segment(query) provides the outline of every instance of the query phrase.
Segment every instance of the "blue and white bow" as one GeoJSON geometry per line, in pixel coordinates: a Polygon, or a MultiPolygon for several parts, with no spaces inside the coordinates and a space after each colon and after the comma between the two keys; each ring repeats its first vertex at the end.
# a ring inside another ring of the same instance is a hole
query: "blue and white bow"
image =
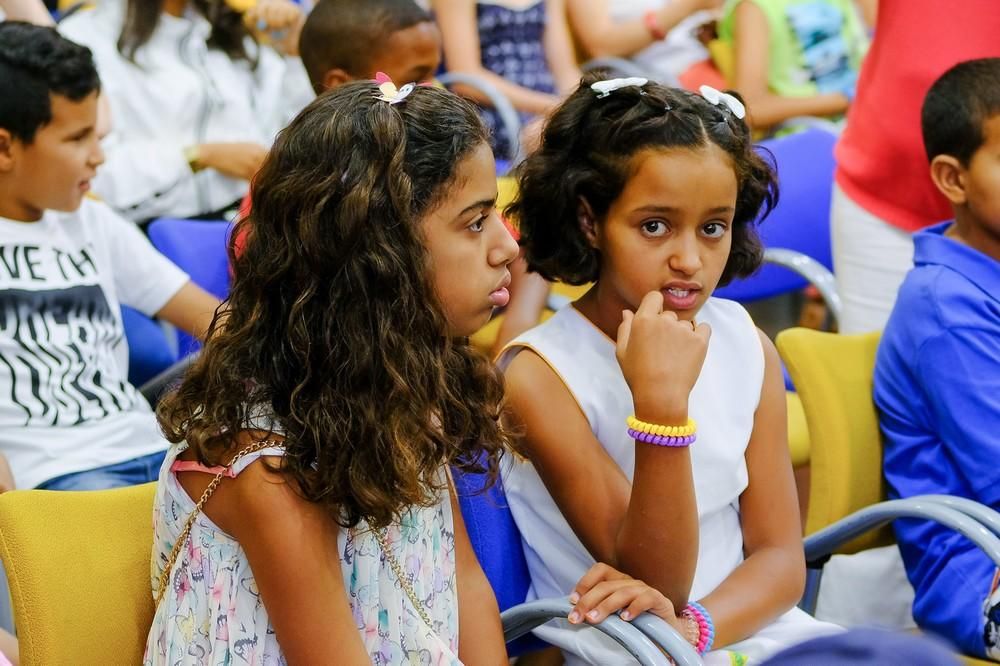
{"type": "Polygon", "coordinates": [[[641,87],[648,83],[648,79],[640,77],[629,77],[627,78],[620,78],[601,81],[596,82],[591,85],[591,89],[596,92],[598,98],[604,98],[619,89],[632,86],[641,87]]]}

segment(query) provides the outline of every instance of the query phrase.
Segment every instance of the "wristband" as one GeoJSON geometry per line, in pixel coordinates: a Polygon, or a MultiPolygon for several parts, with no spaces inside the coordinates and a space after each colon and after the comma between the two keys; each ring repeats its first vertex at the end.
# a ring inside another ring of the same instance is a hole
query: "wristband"
{"type": "Polygon", "coordinates": [[[693,419],[688,418],[686,424],[682,426],[670,426],[654,424],[638,420],[633,414],[626,421],[628,428],[639,432],[657,436],[680,437],[688,437],[694,435],[697,429],[697,424],[693,419]]]}
{"type": "Polygon", "coordinates": [[[710,651],[714,642],[715,632],[714,624],[710,615],[703,605],[696,602],[690,602],[682,612],[683,615],[692,619],[699,626],[699,635],[698,642],[695,646],[698,652],[702,656],[710,651]]]}

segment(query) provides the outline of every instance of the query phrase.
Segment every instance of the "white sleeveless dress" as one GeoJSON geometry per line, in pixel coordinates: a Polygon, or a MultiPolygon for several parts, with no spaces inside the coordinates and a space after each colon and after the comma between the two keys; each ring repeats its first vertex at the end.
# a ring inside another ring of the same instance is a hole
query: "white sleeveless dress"
{"type": "MultiPolygon", "coordinates": [[[[691,453],[700,532],[698,559],[690,596],[695,601],[711,593],[743,560],[743,544],[738,499],[749,483],[745,456],[763,383],[764,356],[757,330],[745,309],[737,303],[711,297],[699,312],[696,321],[711,324],[712,334],[705,363],[689,399],[689,414],[698,424],[698,436],[691,453]]],[[[513,340],[497,360],[503,370],[519,352],[529,349],[540,356],[563,381],[586,417],[597,439],[630,480],[633,476],[635,443],[626,431],[625,420],[633,411],[632,397],[615,357],[615,343],[572,306],[562,308],[550,320],[513,340]]],[[[507,499],[521,533],[532,582],[529,599],[566,596],[595,561],[571,529],[531,463],[510,455],[501,471],[507,499]]],[[[559,621],[535,630],[538,636],[564,650],[567,666],[589,663],[602,665],[635,664],[617,644],[593,630],[559,621]]],[[[761,659],[786,646],[839,629],[817,621],[795,607],[754,636],[726,649],[744,654],[752,660],[761,659]]],[[[729,663],[728,653],[711,653],[707,663],[729,663]]]]}

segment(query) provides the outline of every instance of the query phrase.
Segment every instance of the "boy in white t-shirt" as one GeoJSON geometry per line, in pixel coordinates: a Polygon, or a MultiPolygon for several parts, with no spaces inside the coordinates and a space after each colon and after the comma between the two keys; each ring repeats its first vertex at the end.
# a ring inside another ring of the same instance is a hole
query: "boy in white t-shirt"
{"type": "Polygon", "coordinates": [[[166,447],[148,403],[126,379],[127,349],[120,314],[120,303],[161,318],[194,335],[204,336],[219,301],[193,284],[185,274],[155,250],[136,227],[122,219],[103,203],[84,198],[103,156],[95,129],[100,81],[89,50],[62,38],[54,29],[15,22],[0,23],[0,452],[9,459],[17,487],[78,490],[108,488],[155,480],[166,447]]]}

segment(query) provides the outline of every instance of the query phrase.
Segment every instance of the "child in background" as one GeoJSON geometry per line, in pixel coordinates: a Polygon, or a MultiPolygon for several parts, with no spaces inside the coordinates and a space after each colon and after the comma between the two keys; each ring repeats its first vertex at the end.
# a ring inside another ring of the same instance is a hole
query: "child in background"
{"type": "MultiPolygon", "coordinates": [[[[556,106],[562,94],[572,89],[580,78],[566,16],[565,0],[432,0],[431,5],[443,34],[445,58],[448,71],[477,74],[500,90],[521,114],[522,122],[530,124],[525,130],[525,144],[533,143],[532,135],[538,132],[537,116],[544,115],[556,106]]],[[[496,152],[506,159],[520,137],[507,137],[501,130],[498,114],[492,109],[483,109],[483,117],[491,131],[496,152]]],[[[477,90],[459,88],[472,99],[485,102],[477,90]]]]}
{"type": "Polygon", "coordinates": [[[147,402],[127,380],[128,348],[122,325],[120,303],[165,320],[198,337],[203,336],[219,301],[195,286],[186,275],[156,251],[134,226],[117,216],[104,204],[84,196],[104,158],[95,130],[100,82],[89,50],[63,38],[54,29],[15,22],[0,23],[0,387],[0,451],[9,459],[17,487],[74,490],[107,488],[153,481],[167,447],[147,402]]]}
{"type": "MultiPolygon", "coordinates": [[[[928,494],[950,494],[969,498],[1000,511],[1000,475],[996,462],[1000,453],[1000,171],[1000,57],[967,61],[951,68],[932,85],[922,107],[923,138],[933,182],[952,205],[954,220],[935,225],[915,234],[915,267],[907,274],[883,334],[876,361],[874,392],[884,439],[884,471],[891,498],[928,494]]],[[[895,533],[915,596],[913,614],[919,626],[953,641],[965,654],[1000,659],[1000,597],[994,563],[971,542],[934,522],[895,521],[895,533]]]]}
{"type": "Polygon", "coordinates": [[[868,42],[864,25],[852,0],[728,0],[718,27],[720,39],[732,52],[734,71],[729,75],[734,86],[746,100],[754,128],[767,128],[795,116],[838,117],[845,113],[853,98],[859,70],[868,42]]]}
{"type": "MultiPolygon", "coordinates": [[[[663,592],[702,651],[721,647],[753,658],[837,628],[816,621],[794,607],[802,594],[805,572],[800,525],[786,433],[785,395],[778,353],[739,304],[710,297],[715,288],[758,268],[763,251],[752,223],[778,200],[774,172],[753,149],[740,100],[706,87],[704,97],[638,79],[598,80],[589,76],[547,122],[540,149],[525,160],[518,173],[519,195],[509,212],[519,223],[529,269],[572,284],[596,283],[587,294],[542,325],[518,337],[501,356],[512,417],[525,434],[519,447],[525,457],[501,468],[507,498],[524,541],[535,596],[546,597],[566,588],[595,561],[605,562],[663,592]],[[714,621],[714,644],[699,619],[714,621]]],[[[540,637],[562,648],[569,664],[631,664],[617,645],[576,626],[585,615],[535,630],[540,637]]],[[[709,656],[729,663],[726,653],[709,656]]]]}
{"type": "MultiPolygon", "coordinates": [[[[508,436],[499,419],[503,383],[497,371],[464,340],[508,300],[509,266],[518,249],[495,210],[497,187],[487,133],[472,105],[438,88],[353,82],[320,96],[281,133],[255,183],[251,216],[237,226],[254,225],[243,253],[235,261],[234,286],[202,353],[180,387],[160,405],[160,421],[174,445],[162,469],[154,513],[153,592],[158,604],[147,644],[145,664],[174,664],[192,657],[223,664],[238,656],[247,664],[358,663],[507,664],[496,602],[464,529],[447,466],[495,473],[508,436]]],[[[611,601],[662,614],[667,600],[637,581],[625,581],[626,593],[611,601]]],[[[596,582],[620,573],[602,570],[591,577],[596,582]]],[[[591,596],[608,601],[598,588],[591,596]]]]}
{"type": "MultiPolygon", "coordinates": [[[[107,163],[95,182],[95,191],[121,214],[138,223],[159,216],[220,218],[240,201],[278,130],[307,103],[311,96],[303,67],[296,54],[283,54],[253,38],[244,25],[244,17],[223,3],[204,0],[125,0],[98,2],[95,10],[77,12],[59,25],[65,36],[92,49],[111,105],[112,130],[105,143],[107,163]]],[[[286,0],[268,0],[252,9],[263,23],[263,31],[283,30],[296,34],[303,18],[300,9],[286,0]]]]}

